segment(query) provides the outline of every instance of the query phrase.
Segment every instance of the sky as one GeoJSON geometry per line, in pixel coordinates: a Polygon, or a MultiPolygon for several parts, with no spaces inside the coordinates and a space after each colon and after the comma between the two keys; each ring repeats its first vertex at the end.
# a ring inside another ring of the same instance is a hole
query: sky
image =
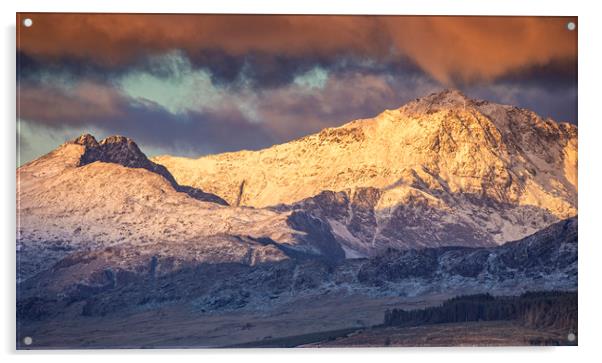
{"type": "Polygon", "coordinates": [[[17,129],[19,165],[34,159],[83,133],[91,133],[99,139],[114,134],[132,137],[147,155],[169,154],[193,157],[242,149],[255,150],[284,142],[356,119],[372,117],[387,109],[398,108],[410,100],[448,88],[459,89],[470,97],[528,108],[545,117],[577,124],[577,29],[568,31],[567,24],[578,19],[566,17],[450,17],[376,16],[184,15],[20,13],[17,27],[17,129]],[[21,23],[26,17],[34,21],[30,28],[21,23]]]}

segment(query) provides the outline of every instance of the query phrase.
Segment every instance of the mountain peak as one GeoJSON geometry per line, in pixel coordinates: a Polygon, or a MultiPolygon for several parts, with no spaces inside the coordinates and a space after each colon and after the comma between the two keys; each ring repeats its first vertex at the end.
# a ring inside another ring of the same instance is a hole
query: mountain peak
{"type": "Polygon", "coordinates": [[[120,136],[110,136],[97,143],[93,136],[85,134],[75,140],[78,144],[83,145],[85,149],[80,161],[80,165],[85,165],[97,161],[116,163],[127,167],[148,168],[149,161],[144,153],[139,148],[134,141],[126,137],[120,136]]]}
{"type": "Polygon", "coordinates": [[[135,142],[131,139],[127,137],[119,135],[113,135],[101,140],[100,144],[131,144],[131,143],[135,144],[135,142]]]}
{"type": "Polygon", "coordinates": [[[439,92],[435,92],[421,98],[422,99],[435,101],[440,102],[455,102],[459,101],[470,100],[464,93],[457,89],[445,89],[439,92]]]}
{"type": "MultiPolygon", "coordinates": [[[[498,243],[521,238],[555,221],[577,214],[577,132],[566,130],[551,120],[545,122],[533,112],[480,100],[472,100],[457,90],[446,90],[417,99],[396,110],[388,110],[371,119],[356,120],[339,127],[327,129],[299,140],[255,152],[243,152],[206,156],[195,160],[173,157],[162,157],[154,161],[167,167],[178,182],[197,187],[220,196],[233,204],[259,208],[294,203],[314,197],[327,190],[334,193],[326,209],[336,204],[333,215],[344,215],[338,221],[352,229],[348,231],[340,229],[341,235],[354,234],[361,241],[369,241],[370,247],[390,245],[389,240],[404,246],[417,245],[426,240],[444,243],[471,245],[485,242],[498,243]],[[417,229],[390,228],[392,220],[401,221],[399,225],[421,226],[417,229]],[[354,199],[361,210],[360,214],[347,212],[354,199]],[[355,224],[352,220],[364,217],[370,220],[355,224]],[[407,205],[420,206],[421,213],[417,213],[407,205]],[[370,217],[364,214],[366,210],[372,210],[370,217]],[[451,242],[450,235],[459,240],[451,242]]],[[[334,228],[344,228],[336,223],[334,228]]]]}
{"type": "Polygon", "coordinates": [[[402,107],[403,110],[410,111],[416,113],[423,113],[430,114],[445,109],[462,108],[462,109],[474,105],[475,101],[468,97],[460,91],[456,89],[446,89],[442,91],[433,93],[426,96],[416,99],[402,107]]]}
{"type": "Polygon", "coordinates": [[[90,135],[92,134],[83,134],[76,138],[68,142],[68,143],[81,145],[87,147],[97,147],[98,143],[94,136],[90,135]]]}
{"type": "Polygon", "coordinates": [[[215,203],[223,205],[228,205],[223,199],[215,195],[203,192],[201,189],[178,184],[170,172],[163,166],[155,163],[148,159],[135,142],[130,138],[118,135],[109,136],[99,142],[91,134],[84,134],[67,143],[70,144],[83,145],[84,149],[81,155],[77,166],[84,166],[98,161],[108,163],[118,164],[130,168],[141,168],[160,175],[164,177],[177,191],[183,192],[196,199],[215,203]]]}

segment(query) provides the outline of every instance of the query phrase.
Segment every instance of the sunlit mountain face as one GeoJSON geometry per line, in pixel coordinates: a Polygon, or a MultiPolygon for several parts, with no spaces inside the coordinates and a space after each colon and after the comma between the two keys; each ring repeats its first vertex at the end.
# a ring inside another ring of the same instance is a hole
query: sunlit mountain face
{"type": "Polygon", "coordinates": [[[566,26],[573,18],[307,16],[19,14],[33,22],[18,29],[18,132],[16,278],[17,349],[382,346],[465,345],[577,345],[578,135],[576,108],[576,28],[566,26]]]}
{"type": "Polygon", "coordinates": [[[20,27],[18,49],[20,165],[46,153],[59,144],[87,132],[102,137],[118,134],[133,138],[149,156],[161,154],[196,156],[244,149],[255,150],[284,142],[356,119],[374,116],[386,109],[395,109],[413,99],[448,88],[458,88],[469,97],[528,108],[542,116],[577,124],[576,64],[577,30],[567,31],[567,23],[574,18],[482,17],[386,17],[352,16],[133,15],[121,14],[21,14],[20,18],[32,18],[34,25],[28,28],[20,27]]]}

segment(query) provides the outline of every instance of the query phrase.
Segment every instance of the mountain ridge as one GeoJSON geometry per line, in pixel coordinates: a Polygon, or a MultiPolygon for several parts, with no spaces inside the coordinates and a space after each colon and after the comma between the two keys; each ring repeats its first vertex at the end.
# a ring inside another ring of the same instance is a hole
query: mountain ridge
{"type": "MultiPolygon", "coordinates": [[[[244,151],[205,156],[197,159],[164,156],[154,157],[154,161],[167,167],[178,181],[205,189],[222,197],[230,203],[256,207],[274,207],[297,204],[326,192],[352,194],[365,188],[376,188],[380,193],[372,212],[375,219],[386,224],[400,207],[417,200],[438,217],[442,226],[440,232],[424,233],[419,228],[415,235],[424,234],[424,241],[409,236],[397,246],[413,247],[429,240],[445,240],[447,225],[464,225],[470,231],[464,244],[473,245],[476,239],[484,240],[484,244],[500,243],[521,238],[554,222],[577,214],[577,126],[540,118],[532,111],[511,106],[469,99],[458,91],[446,90],[410,102],[396,110],[387,110],[373,118],[357,120],[285,143],[257,151],[244,151]]],[[[391,238],[376,236],[383,246],[390,243],[391,238]]],[[[349,229],[346,221],[338,221],[349,229]]]]}
{"type": "Polygon", "coordinates": [[[529,111],[467,99],[453,92],[432,95],[373,118],[354,122],[263,151],[215,155],[189,165],[200,179],[183,180],[177,168],[147,159],[133,140],[117,135],[99,141],[86,134],[17,169],[17,318],[19,335],[34,337],[45,331],[62,344],[73,339],[75,346],[103,345],[103,339],[120,339],[111,346],[128,346],[148,331],[155,342],[157,327],[178,330],[167,334],[182,347],[184,334],[206,341],[230,341],[235,334],[253,332],[255,340],[282,334],[279,326],[300,326],[311,315],[319,325],[306,332],[365,324],[377,312],[379,320],[389,306],[433,305],[457,295],[484,293],[516,295],[528,290],[577,290],[578,217],[561,218],[577,212],[576,195],[577,129],[542,119],[529,111]],[[130,324],[139,330],[124,338],[118,332],[130,324]],[[255,196],[267,206],[248,206],[255,196]]]}
{"type": "Polygon", "coordinates": [[[84,134],[67,143],[82,145],[84,150],[78,166],[83,166],[97,161],[120,164],[126,167],[141,168],[162,176],[177,190],[185,193],[196,199],[212,202],[223,205],[228,205],[226,201],[214,194],[204,192],[200,189],[178,184],[170,172],[163,166],[155,163],[148,159],[138,146],[132,139],[118,135],[110,136],[98,142],[91,134],[84,134]]]}
{"type": "Polygon", "coordinates": [[[25,279],[70,253],[130,244],[161,250],[169,247],[182,253],[182,261],[188,261],[184,246],[194,252],[191,261],[226,261],[248,263],[312,256],[335,262],[342,259],[374,256],[389,248],[406,249],[453,246],[489,247],[525,237],[559,220],[576,215],[576,177],[564,169],[576,168],[576,128],[541,119],[532,112],[469,99],[455,91],[425,97],[393,111],[389,110],[372,119],[359,120],[262,151],[222,154],[201,158],[203,163],[187,165],[201,180],[212,182],[201,186],[192,179],[182,181],[178,165],[161,165],[162,158],[147,159],[132,139],[114,135],[99,142],[91,135],[85,134],[18,169],[18,247],[25,279]],[[279,201],[265,206],[247,206],[252,195],[279,201]],[[502,131],[496,124],[508,126],[502,131]]]}

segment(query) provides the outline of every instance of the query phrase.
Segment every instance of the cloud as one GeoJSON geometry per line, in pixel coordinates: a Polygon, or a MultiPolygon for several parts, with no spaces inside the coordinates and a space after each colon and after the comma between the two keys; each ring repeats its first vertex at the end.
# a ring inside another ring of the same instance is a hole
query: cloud
{"type": "Polygon", "coordinates": [[[64,123],[81,123],[87,120],[94,120],[117,117],[121,115],[120,105],[121,99],[119,94],[112,88],[86,81],[83,81],[69,88],[63,85],[53,86],[43,83],[23,83],[18,86],[17,100],[19,107],[19,114],[21,118],[35,120],[48,124],[64,123]]]}
{"type": "Polygon", "coordinates": [[[566,25],[569,20],[576,22],[576,19],[554,17],[413,17],[402,19],[387,17],[386,21],[397,49],[412,59],[424,70],[436,79],[446,84],[461,82],[489,81],[508,73],[534,66],[542,66],[554,61],[576,62],[577,52],[577,31],[567,31],[566,25]]]}
{"type": "Polygon", "coordinates": [[[31,17],[35,25],[30,28],[19,27],[19,51],[30,57],[48,62],[63,62],[68,58],[103,67],[118,69],[139,63],[150,55],[182,50],[197,66],[213,62],[215,58],[228,61],[220,71],[214,70],[216,77],[233,80],[246,64],[255,64],[247,72],[256,74],[255,80],[268,73],[268,80],[279,74],[290,82],[291,72],[273,72],[288,65],[306,72],[313,66],[303,64],[305,58],[330,63],[339,58],[375,59],[381,62],[405,58],[410,60],[435,79],[445,84],[452,84],[489,81],[511,72],[553,62],[576,62],[577,31],[568,31],[565,24],[570,20],[576,22],[576,18],[558,17],[508,17],[322,16],[211,15],[93,14],[20,14],[20,18],[31,17]]]}
{"type": "Polygon", "coordinates": [[[294,85],[265,91],[257,107],[259,116],[279,139],[288,139],[302,136],[319,131],[324,128],[338,126],[344,123],[355,119],[372,117],[387,109],[397,108],[411,99],[441,89],[441,87],[427,78],[419,76],[414,77],[406,76],[397,78],[389,75],[367,74],[358,71],[331,75],[321,88],[308,88],[304,86],[294,85]]]}
{"type": "Polygon", "coordinates": [[[211,73],[204,69],[194,69],[186,57],[178,52],[171,52],[161,56],[152,57],[153,69],[160,68],[161,72],[150,72],[143,69],[130,72],[116,79],[116,86],[131,97],[145,99],[156,103],[173,113],[180,113],[190,109],[202,109],[218,102],[225,96],[224,92],[213,85],[211,73]]]}
{"type": "Polygon", "coordinates": [[[40,14],[30,14],[36,24],[31,28],[19,28],[18,71],[18,102],[20,119],[29,126],[20,136],[25,154],[33,156],[85,131],[102,136],[121,134],[134,138],[149,154],[166,153],[191,156],[244,149],[256,149],[283,142],[356,119],[372,116],[453,84],[473,97],[530,108],[545,116],[576,122],[576,33],[564,29],[567,18],[539,18],[312,16],[244,16],[40,14]],[[45,133],[49,134],[48,142],[39,142],[45,133]]]}
{"type": "MultiPolygon", "coordinates": [[[[26,126],[20,138],[26,144],[31,145],[32,141],[48,133],[52,148],[48,148],[47,142],[43,143],[46,153],[61,143],[53,143],[59,138],[63,142],[85,132],[90,132],[105,136],[117,134],[131,137],[144,146],[146,150],[167,151],[178,154],[195,155],[237,150],[244,148],[260,148],[275,142],[263,125],[250,122],[237,108],[224,108],[212,110],[199,110],[187,109],[178,113],[173,113],[156,103],[143,99],[135,99],[117,89],[104,84],[91,84],[87,80],[68,88],[56,87],[40,84],[26,83],[19,86],[18,109],[19,123],[26,126]],[[60,135],[53,138],[49,135],[60,135]]],[[[37,147],[31,154],[39,153],[41,149],[37,147]]],[[[23,161],[28,162],[27,155],[23,155],[23,161]]]]}

